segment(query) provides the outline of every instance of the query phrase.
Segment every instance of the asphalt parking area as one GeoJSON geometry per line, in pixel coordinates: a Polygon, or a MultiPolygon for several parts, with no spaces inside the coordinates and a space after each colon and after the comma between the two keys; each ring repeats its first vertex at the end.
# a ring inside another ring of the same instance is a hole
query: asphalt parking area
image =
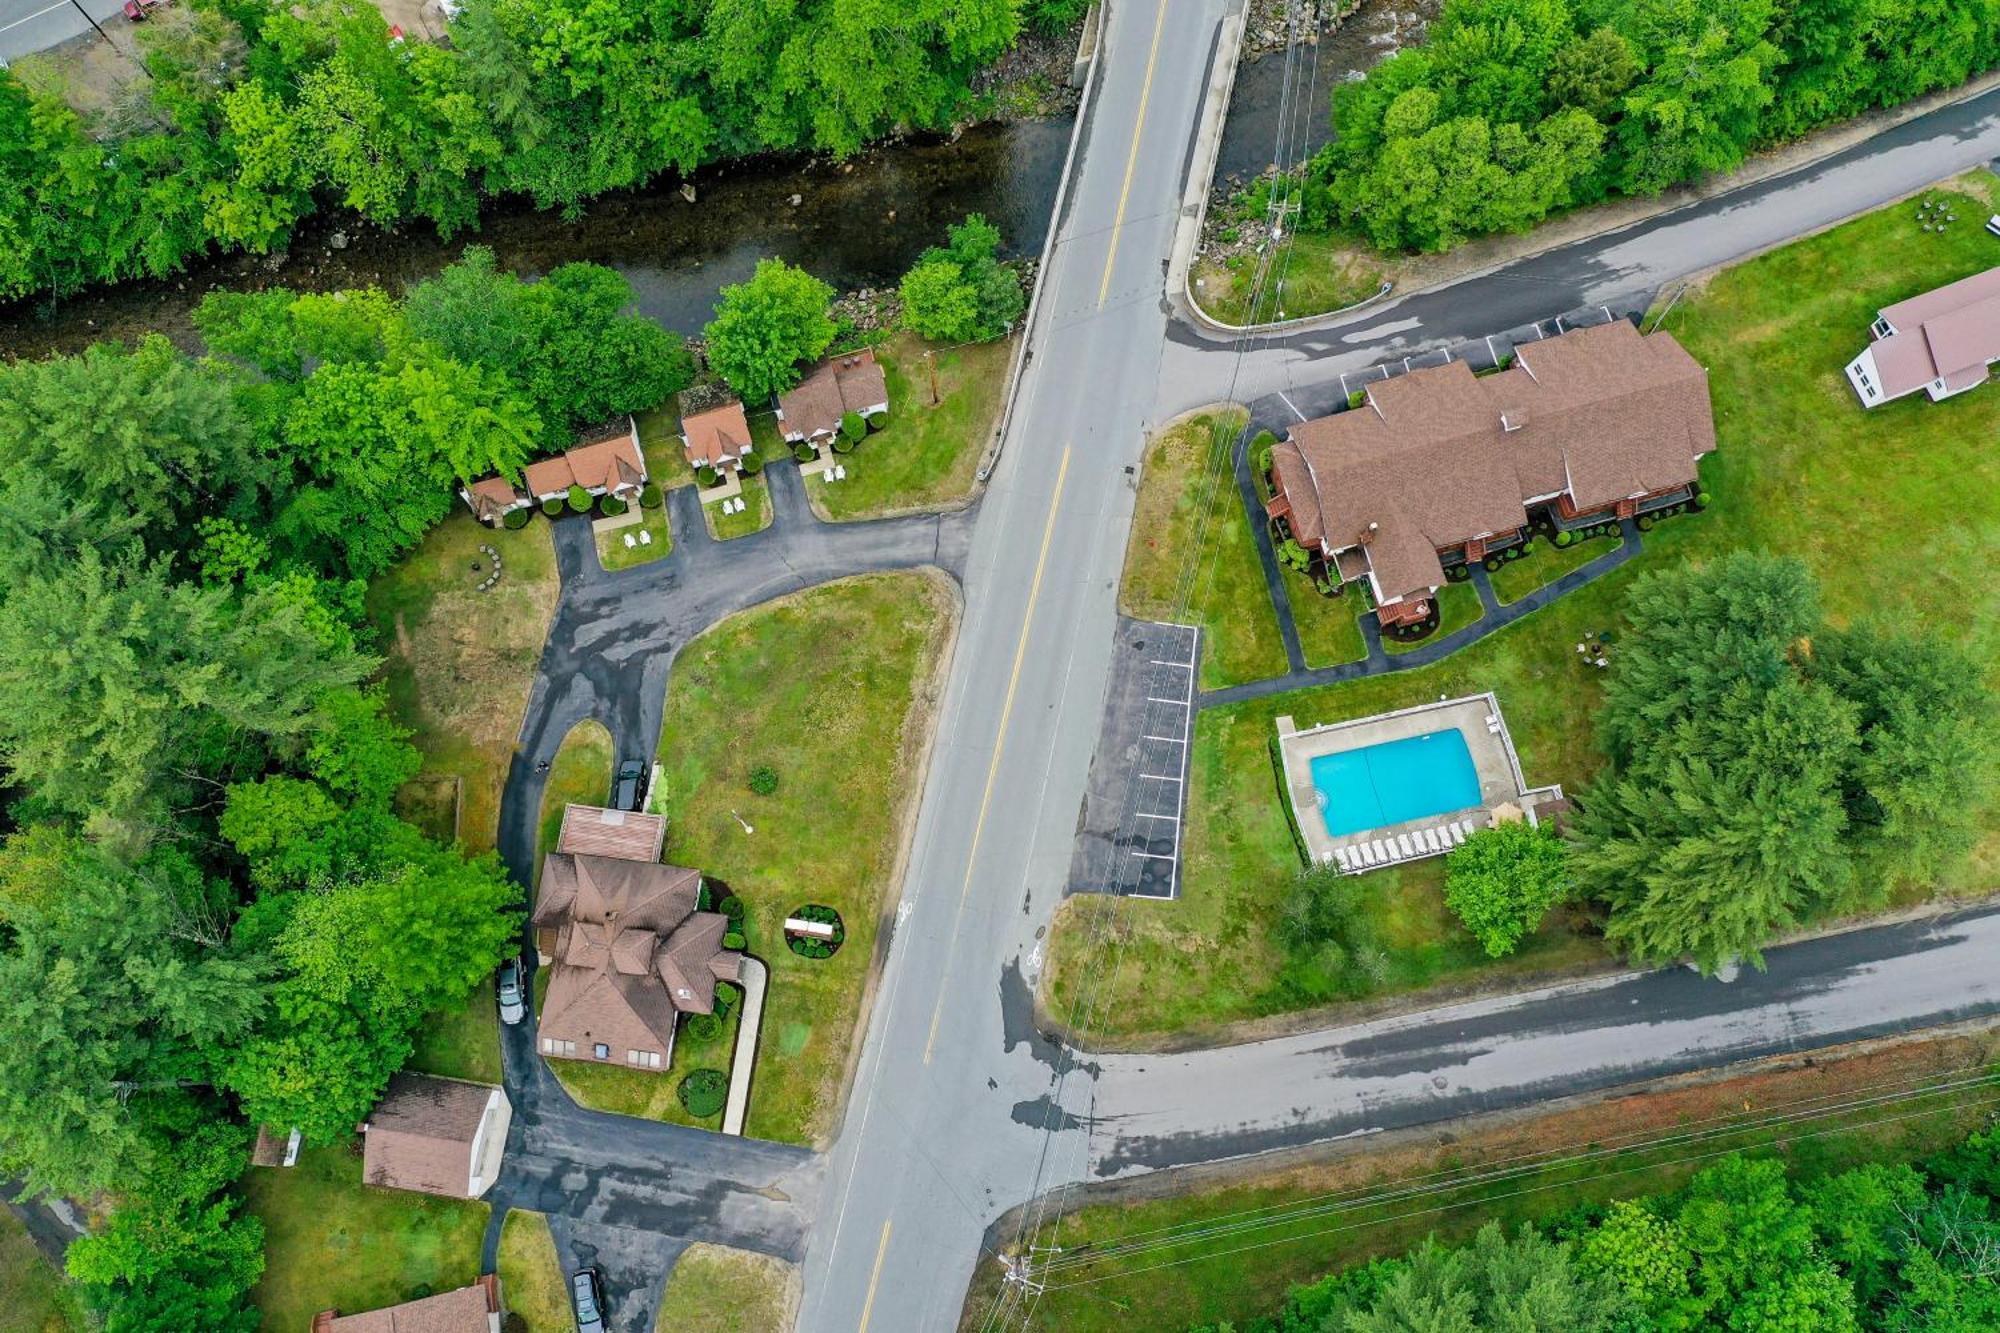
{"type": "Polygon", "coordinates": [[[1111,680],[1070,873],[1068,892],[1093,892],[1170,900],[1177,895],[1181,837],[1193,720],[1198,634],[1193,627],[1120,618],[1111,680]]]}

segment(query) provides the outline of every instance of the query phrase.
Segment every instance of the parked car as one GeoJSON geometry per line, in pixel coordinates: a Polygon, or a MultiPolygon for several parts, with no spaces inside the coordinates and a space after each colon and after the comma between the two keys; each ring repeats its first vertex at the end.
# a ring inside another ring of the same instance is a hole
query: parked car
{"type": "Polygon", "coordinates": [[[621,763],[617,771],[614,787],[613,807],[620,810],[637,810],[640,806],[642,782],[646,769],[640,760],[629,759],[621,763]]]}
{"type": "Polygon", "coordinates": [[[520,1023],[526,1014],[521,982],[522,974],[519,958],[509,957],[500,966],[497,987],[500,1015],[504,1023],[511,1026],[520,1023]]]}
{"type": "Polygon", "coordinates": [[[126,18],[133,22],[141,22],[154,10],[165,6],[170,0],[125,0],[122,10],[126,18]]]}
{"type": "Polygon", "coordinates": [[[602,1287],[598,1272],[593,1268],[584,1268],[575,1273],[571,1280],[571,1293],[579,1333],[604,1333],[605,1327],[602,1311],[602,1287]]]}

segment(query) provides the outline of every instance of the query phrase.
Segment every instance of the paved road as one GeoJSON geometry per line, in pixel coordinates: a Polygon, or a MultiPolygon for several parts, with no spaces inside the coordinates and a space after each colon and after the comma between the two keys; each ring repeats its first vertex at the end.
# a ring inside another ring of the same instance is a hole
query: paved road
{"type": "Polygon", "coordinates": [[[56,0],[0,0],[0,62],[7,62],[88,35],[96,38],[86,13],[100,24],[122,51],[133,51],[131,25],[122,15],[123,0],[79,0],[56,0]]]}
{"type": "Polygon", "coordinates": [[[1182,1054],[1100,1056],[1090,1175],[1095,1180],[1226,1158],[1552,1099],[1712,1066],[2000,1013],[2000,908],[1813,940],[1769,952],[1768,969],[1723,985],[1682,969],[1619,976],[1251,1044],[1182,1054]]]}
{"type": "MultiPolygon", "coordinates": [[[[1637,305],[1674,280],[1770,247],[2000,157],[2000,89],[1910,121],[1805,168],[1641,222],[1612,235],[1589,238],[1439,290],[1419,293],[1345,316],[1329,327],[1258,342],[1245,358],[1235,396],[1240,402],[1295,388],[1323,385],[1338,375],[1450,342],[1478,339],[1568,311],[1637,305]]],[[[1235,358],[1217,353],[1232,344],[1186,322],[1175,322],[1162,376],[1161,410],[1182,410],[1226,395],[1235,358]]],[[[1853,331],[1857,348],[1867,339],[1865,328],[1853,331]]]]}

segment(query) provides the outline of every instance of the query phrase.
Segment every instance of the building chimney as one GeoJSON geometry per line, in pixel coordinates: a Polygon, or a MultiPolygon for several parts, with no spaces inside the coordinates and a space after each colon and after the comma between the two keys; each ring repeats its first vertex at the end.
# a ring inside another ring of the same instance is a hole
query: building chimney
{"type": "Polygon", "coordinates": [[[1510,433],[1520,429],[1528,423],[1528,412],[1524,409],[1517,409],[1512,411],[1503,411],[1500,416],[1503,432],[1510,433]]]}
{"type": "Polygon", "coordinates": [[[1371,543],[1379,532],[1379,524],[1375,522],[1370,522],[1361,533],[1359,539],[1359,544],[1365,546],[1371,543]]]}

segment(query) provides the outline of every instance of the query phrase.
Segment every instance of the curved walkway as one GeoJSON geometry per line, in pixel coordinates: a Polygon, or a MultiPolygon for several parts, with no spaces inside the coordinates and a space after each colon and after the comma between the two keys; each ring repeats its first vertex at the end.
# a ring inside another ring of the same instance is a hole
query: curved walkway
{"type": "MultiPolygon", "coordinates": [[[[618,758],[650,761],[657,744],[670,668],[682,646],[729,615],[788,594],[853,575],[936,567],[961,580],[976,506],[948,513],[856,523],[826,523],[812,515],[796,464],[777,461],[764,470],[775,510],[772,524],[760,532],[723,542],[710,537],[692,487],[668,493],[673,550],[653,562],[610,573],[600,567],[589,523],[567,518],[554,525],[561,589],[501,802],[498,851],[518,884],[532,886],[545,772],[538,771],[577,720],[596,719],[611,731],[618,758]]],[[[547,1213],[565,1271],[595,1265],[603,1276],[612,1328],[651,1329],[666,1276],[687,1243],[704,1240],[801,1262],[824,1175],[824,1159],[809,1149],[590,1110],[575,1102],[536,1052],[531,1021],[501,1029],[505,1086],[515,1109],[504,1165],[493,1191],[482,1262],[492,1270],[505,1213],[516,1207],[547,1213]]],[[[532,987],[536,955],[524,924],[524,985],[532,987]]]]}

